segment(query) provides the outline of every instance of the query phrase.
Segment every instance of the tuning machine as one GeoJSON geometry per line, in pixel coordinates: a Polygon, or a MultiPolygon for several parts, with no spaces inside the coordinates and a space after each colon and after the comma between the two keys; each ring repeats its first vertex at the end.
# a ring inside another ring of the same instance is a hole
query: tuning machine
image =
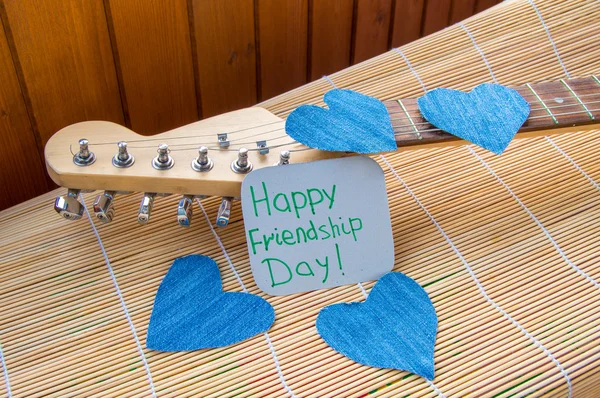
{"type": "Polygon", "coordinates": [[[79,144],[80,148],[78,153],[73,156],[73,162],[78,166],[88,166],[94,163],[96,159],[95,153],[89,151],[89,146],[88,148],[89,143],[87,139],[80,139],[79,144]]]}
{"type": "Polygon", "coordinates": [[[222,197],[222,201],[217,214],[216,225],[219,227],[224,227],[228,225],[230,219],[232,202],[233,197],[222,197]]]}
{"type": "Polygon", "coordinates": [[[249,161],[248,156],[248,148],[240,148],[238,153],[238,157],[231,163],[231,168],[235,173],[242,174],[246,174],[253,170],[253,164],[249,161]]]}
{"type": "Polygon", "coordinates": [[[177,220],[180,226],[189,227],[191,224],[193,213],[193,205],[194,199],[199,198],[199,199],[207,197],[203,195],[183,195],[178,204],[177,211],[177,220]]]}
{"type": "Polygon", "coordinates": [[[54,208],[63,218],[70,220],[77,220],[81,218],[85,210],[84,206],[77,198],[81,191],[82,190],[76,189],[68,189],[67,194],[62,196],[58,196],[55,201],[54,208]]]}
{"type": "Polygon", "coordinates": [[[135,160],[133,156],[128,152],[127,147],[127,142],[122,141],[118,143],[118,153],[113,157],[112,162],[113,165],[118,168],[127,168],[133,165],[135,160]]]}
{"type": "Polygon", "coordinates": [[[174,164],[174,159],[169,155],[170,151],[167,144],[163,143],[158,145],[157,153],[158,153],[156,157],[152,159],[152,165],[155,169],[160,170],[166,170],[172,168],[174,164]]]}
{"type": "Polygon", "coordinates": [[[116,191],[104,191],[103,194],[97,196],[94,202],[93,207],[95,213],[97,218],[104,223],[108,223],[111,222],[114,216],[114,206],[113,202],[116,195],[116,191]]]}
{"type": "Polygon", "coordinates": [[[138,213],[138,224],[143,225],[147,224],[150,218],[156,193],[144,193],[140,206],[138,213]]]}

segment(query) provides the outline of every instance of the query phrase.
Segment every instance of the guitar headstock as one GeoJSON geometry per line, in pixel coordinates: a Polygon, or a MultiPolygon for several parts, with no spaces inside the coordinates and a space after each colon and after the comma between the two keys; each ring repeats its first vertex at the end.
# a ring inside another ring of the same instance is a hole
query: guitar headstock
{"type": "Polygon", "coordinates": [[[121,192],[144,192],[137,221],[144,224],[148,221],[155,196],[174,194],[183,195],[177,211],[179,224],[189,225],[193,197],[220,196],[224,198],[217,225],[227,223],[227,214],[232,198],[239,197],[242,181],[246,174],[257,169],[285,163],[285,157],[291,155],[291,162],[297,163],[338,156],[334,153],[311,150],[296,142],[285,133],[283,120],[262,108],[254,107],[224,114],[200,121],[155,136],[143,136],[115,123],[99,121],[82,122],[64,128],[51,137],[45,148],[45,157],[49,175],[58,185],[69,188],[68,195],[57,198],[55,208],[64,218],[77,219],[83,215],[83,206],[77,200],[78,192],[103,190],[94,203],[94,210],[101,221],[110,222],[114,214],[113,201],[115,195],[121,192]]]}

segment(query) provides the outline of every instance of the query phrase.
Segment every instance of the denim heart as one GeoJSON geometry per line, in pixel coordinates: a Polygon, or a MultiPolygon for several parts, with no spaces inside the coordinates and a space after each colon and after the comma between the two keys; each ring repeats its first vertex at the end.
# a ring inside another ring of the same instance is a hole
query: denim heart
{"type": "Polygon", "coordinates": [[[375,285],[364,303],[344,303],[327,306],[320,311],[316,321],[317,332],[332,348],[356,362],[369,366],[381,368],[390,368],[408,371],[432,380],[434,376],[434,360],[433,356],[438,324],[435,310],[425,290],[412,279],[401,273],[392,272],[383,276],[375,285]]]}
{"type": "Polygon", "coordinates": [[[294,110],[287,118],[285,126],[287,134],[300,143],[312,148],[329,151],[344,151],[365,154],[393,151],[397,150],[395,138],[389,115],[386,108],[382,102],[374,98],[349,90],[334,89],[324,94],[324,101],[330,109],[325,109],[312,105],[303,105],[294,110]]]}
{"type": "Polygon", "coordinates": [[[200,349],[221,347],[237,343],[269,329],[274,321],[275,315],[272,306],[265,300],[258,296],[247,293],[223,292],[219,269],[217,265],[211,258],[200,255],[191,255],[176,259],[161,283],[156,295],[148,329],[146,344],[147,348],[160,351],[188,351],[200,349]]]}
{"type": "Polygon", "coordinates": [[[418,105],[421,113],[426,120],[434,126],[463,139],[478,145],[500,155],[506,148],[528,117],[530,110],[528,102],[515,90],[496,84],[481,84],[468,93],[456,90],[439,88],[433,90],[418,99],[418,105]]]}

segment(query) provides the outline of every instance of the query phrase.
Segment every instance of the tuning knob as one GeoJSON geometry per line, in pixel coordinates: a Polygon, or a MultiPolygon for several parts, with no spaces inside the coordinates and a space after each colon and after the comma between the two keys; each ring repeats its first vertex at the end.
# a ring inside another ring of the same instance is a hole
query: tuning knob
{"type": "Polygon", "coordinates": [[[222,201],[217,214],[216,225],[219,227],[224,227],[228,225],[230,218],[232,201],[232,197],[222,197],[222,201]]]}
{"type": "Polygon", "coordinates": [[[177,209],[177,220],[179,224],[184,227],[189,227],[191,224],[193,212],[193,201],[194,197],[191,195],[184,195],[179,202],[177,209]]]}
{"type": "Polygon", "coordinates": [[[58,213],[60,215],[66,219],[71,220],[76,220],[81,218],[85,209],[82,203],[78,201],[77,197],[81,191],[78,189],[68,189],[67,195],[62,196],[58,196],[55,201],[54,208],[58,213]]]}
{"type": "Polygon", "coordinates": [[[142,199],[138,213],[138,224],[143,225],[147,224],[149,220],[152,210],[154,199],[156,195],[155,193],[145,193],[142,199]]]}
{"type": "Polygon", "coordinates": [[[105,191],[104,193],[96,197],[93,206],[94,211],[96,215],[99,220],[105,223],[111,222],[114,216],[114,209],[113,202],[116,195],[116,191],[105,191]]]}

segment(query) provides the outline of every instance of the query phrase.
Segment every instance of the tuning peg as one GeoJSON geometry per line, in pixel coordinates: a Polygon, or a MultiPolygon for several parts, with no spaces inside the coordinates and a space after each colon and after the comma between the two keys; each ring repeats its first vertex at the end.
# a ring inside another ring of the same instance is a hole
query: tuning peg
{"type": "Polygon", "coordinates": [[[78,201],[77,197],[81,191],[78,189],[68,189],[67,195],[62,196],[58,196],[55,201],[54,208],[58,213],[60,215],[66,219],[71,220],[76,220],[81,218],[85,209],[82,203],[78,201]]]}
{"type": "Polygon", "coordinates": [[[80,139],[79,142],[80,149],[78,153],[73,156],[73,161],[76,165],[81,166],[86,166],[90,165],[94,163],[96,159],[95,154],[89,150],[88,145],[89,144],[87,139],[80,139]]]}
{"type": "Polygon", "coordinates": [[[282,150],[280,153],[280,157],[279,162],[275,163],[275,166],[288,165],[289,163],[291,154],[290,151],[286,150],[282,150]]]}
{"type": "Polygon", "coordinates": [[[133,164],[135,160],[133,156],[128,152],[127,147],[127,143],[123,141],[118,143],[118,153],[114,156],[112,160],[112,164],[116,167],[121,168],[125,168],[129,167],[133,164]]]}
{"type": "Polygon", "coordinates": [[[222,197],[222,201],[217,214],[216,225],[219,227],[224,227],[228,225],[230,218],[232,201],[232,197],[222,197]]]}
{"type": "Polygon", "coordinates": [[[143,225],[147,224],[149,220],[151,213],[155,196],[156,196],[156,193],[145,193],[142,199],[138,213],[138,224],[143,225]]]}
{"type": "Polygon", "coordinates": [[[172,168],[174,164],[174,160],[169,154],[168,144],[163,143],[158,145],[158,154],[152,161],[152,165],[155,169],[160,170],[166,170],[172,168]]]}
{"type": "Polygon", "coordinates": [[[177,220],[180,225],[184,227],[189,227],[191,224],[193,212],[193,202],[194,196],[190,195],[184,195],[179,202],[177,209],[177,220]]]}
{"type": "Polygon", "coordinates": [[[96,215],[99,220],[105,223],[111,222],[114,216],[114,209],[113,202],[116,195],[116,191],[104,191],[104,193],[97,196],[94,202],[93,207],[94,211],[96,215]]]}
{"type": "Polygon", "coordinates": [[[198,157],[193,160],[191,164],[192,169],[199,172],[205,172],[209,171],[213,168],[213,164],[212,160],[208,156],[208,148],[202,145],[199,149],[198,157]]]}
{"type": "Polygon", "coordinates": [[[248,149],[244,148],[240,148],[238,154],[238,158],[231,163],[231,169],[236,173],[240,174],[244,174],[248,173],[253,169],[253,165],[248,159],[248,149]]]}

